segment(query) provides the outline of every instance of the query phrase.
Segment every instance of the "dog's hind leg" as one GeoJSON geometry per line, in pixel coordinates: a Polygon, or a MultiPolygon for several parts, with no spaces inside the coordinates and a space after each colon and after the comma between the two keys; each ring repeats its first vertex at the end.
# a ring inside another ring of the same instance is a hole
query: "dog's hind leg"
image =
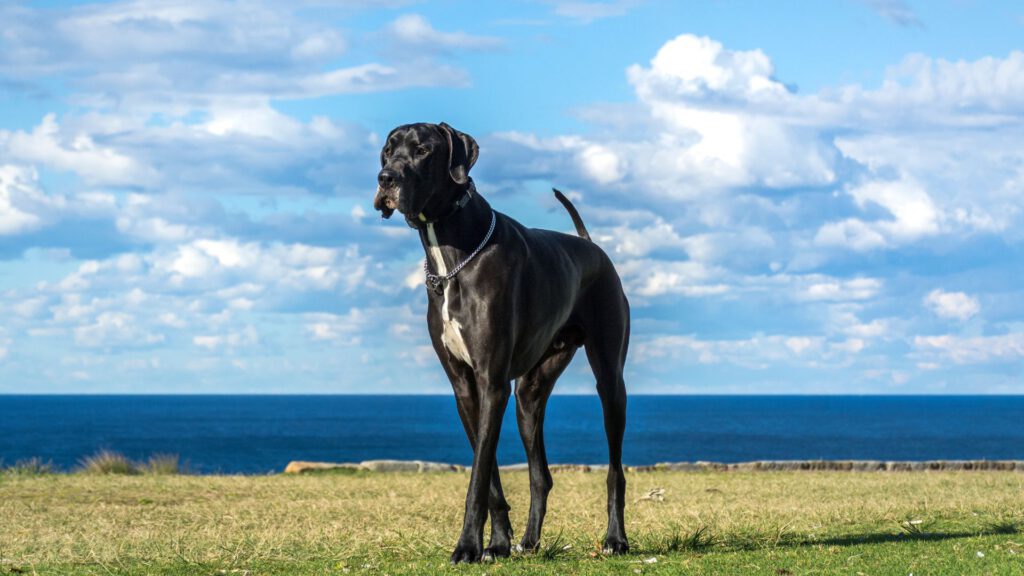
{"type": "Polygon", "coordinates": [[[626,418],[626,392],[623,376],[623,369],[629,340],[629,313],[628,304],[615,277],[613,282],[607,281],[608,289],[594,295],[593,305],[602,311],[599,321],[592,322],[585,327],[587,334],[585,346],[589,362],[597,380],[597,389],[602,405],[609,452],[609,466],[607,478],[608,502],[608,527],[603,547],[604,553],[619,554],[628,552],[629,548],[624,526],[625,480],[622,464],[622,447],[626,418]]]}
{"type": "Polygon", "coordinates": [[[538,548],[546,509],[547,496],[553,484],[547,461],[543,435],[543,427],[546,405],[556,380],[571,361],[582,339],[582,334],[575,329],[572,334],[580,334],[576,342],[571,341],[565,331],[556,338],[552,353],[526,374],[517,380],[515,393],[517,421],[521,438],[527,455],[529,472],[531,501],[527,524],[520,545],[521,551],[532,552],[538,548]]]}

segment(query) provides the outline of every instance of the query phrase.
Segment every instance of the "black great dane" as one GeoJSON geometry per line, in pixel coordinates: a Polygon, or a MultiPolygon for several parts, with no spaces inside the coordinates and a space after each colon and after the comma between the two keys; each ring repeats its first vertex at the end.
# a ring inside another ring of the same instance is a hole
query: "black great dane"
{"type": "Polygon", "coordinates": [[[626,413],[626,393],[623,376],[630,326],[629,308],[619,278],[608,256],[593,242],[572,203],[556,190],[555,194],[569,212],[579,237],[547,230],[529,228],[494,210],[477,192],[468,174],[477,159],[479,147],[473,138],[446,125],[421,123],[395,127],[383,147],[374,206],[387,219],[397,209],[419,234],[426,256],[424,264],[428,294],[427,324],[434,349],[454,388],[458,411],[474,453],[462,531],[450,560],[454,563],[487,560],[510,555],[512,532],[496,459],[496,449],[503,416],[515,378],[516,415],[528,461],[531,501],[526,529],[519,545],[524,552],[538,549],[548,493],[552,487],[543,438],[545,407],[554,385],[581,345],[585,348],[601,400],[609,452],[606,553],[619,554],[629,551],[623,518],[625,484],[621,456],[626,413]],[[490,543],[483,548],[483,532],[489,512],[491,520],[490,543]]]}

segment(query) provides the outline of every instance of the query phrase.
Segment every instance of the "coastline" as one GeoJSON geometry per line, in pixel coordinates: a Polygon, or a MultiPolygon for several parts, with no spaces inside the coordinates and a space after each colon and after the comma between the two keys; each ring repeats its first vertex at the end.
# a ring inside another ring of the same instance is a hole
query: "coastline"
{"type": "MultiPolygon", "coordinates": [[[[913,461],[851,460],[758,460],[749,462],[729,463],[704,461],[688,462],[664,462],[651,465],[625,466],[627,472],[662,472],[666,471],[699,472],[705,471],[724,472],[817,471],[872,472],[983,471],[1012,471],[1024,473],[1024,460],[935,460],[913,461]]],[[[472,468],[456,464],[415,460],[368,460],[360,462],[337,463],[325,462],[291,461],[282,473],[297,474],[336,471],[388,473],[393,472],[419,473],[438,472],[466,472],[472,468]]],[[[553,464],[548,467],[553,472],[600,472],[607,471],[608,466],[599,464],[553,464]]],[[[527,471],[529,466],[525,463],[499,466],[501,472],[527,471]]]]}

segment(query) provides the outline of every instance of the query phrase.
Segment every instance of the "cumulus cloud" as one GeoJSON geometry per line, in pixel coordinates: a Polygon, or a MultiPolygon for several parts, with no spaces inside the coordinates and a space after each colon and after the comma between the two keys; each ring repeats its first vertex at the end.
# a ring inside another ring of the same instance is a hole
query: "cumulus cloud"
{"type": "Polygon", "coordinates": [[[0,153],[14,160],[55,171],[76,174],[88,187],[121,187],[136,191],[167,193],[195,192],[206,198],[212,188],[220,194],[326,195],[354,184],[367,186],[373,181],[375,152],[371,143],[373,136],[366,128],[317,116],[304,123],[275,110],[266,98],[223,101],[206,107],[192,122],[175,122],[168,125],[154,124],[149,116],[136,117],[115,112],[95,112],[80,116],[66,116],[59,122],[50,114],[30,131],[0,131],[0,153]]]}
{"type": "Polygon", "coordinates": [[[871,206],[882,207],[891,217],[868,222],[856,218],[850,218],[837,222],[825,223],[816,233],[815,242],[823,246],[846,247],[861,251],[901,244],[939,233],[941,214],[929,194],[920,184],[905,178],[893,181],[870,181],[851,187],[847,192],[854,200],[857,206],[863,210],[871,206]]]}
{"type": "Polygon", "coordinates": [[[6,156],[20,162],[47,165],[59,170],[73,172],[81,177],[87,184],[145,184],[155,177],[154,171],[136,160],[109,147],[98,145],[88,133],[62,134],[54,114],[47,114],[37,127],[30,132],[0,130],[0,148],[6,156]]]}
{"type": "Polygon", "coordinates": [[[724,294],[730,290],[730,286],[723,281],[724,271],[693,261],[663,261],[647,259],[632,259],[619,263],[617,267],[628,293],[644,297],[683,296],[700,296],[724,294]]]}
{"type": "Polygon", "coordinates": [[[836,148],[807,125],[806,113],[796,114],[801,99],[775,78],[771,61],[761,50],[734,51],[709,38],[684,34],[664,44],[647,66],[637,64],[627,69],[627,77],[635,92],[645,133],[623,128],[624,132],[599,139],[569,135],[544,138],[521,134],[504,134],[497,137],[535,152],[514,169],[577,176],[582,187],[611,191],[631,191],[657,202],[700,202],[707,211],[722,204],[711,200],[726,190],[754,187],[780,188],[827,185],[835,181],[836,148]],[[542,160],[539,155],[553,156],[542,160]]]}
{"type": "Polygon", "coordinates": [[[941,317],[962,320],[967,320],[976,315],[980,310],[980,305],[977,299],[963,292],[946,292],[940,289],[935,289],[927,294],[924,299],[924,304],[936,314],[941,317]]]}
{"type": "Polygon", "coordinates": [[[18,166],[10,165],[0,165],[0,235],[12,235],[35,229],[42,225],[43,220],[37,211],[41,205],[45,206],[51,203],[49,199],[37,189],[37,176],[35,172],[18,166]]]}
{"type": "Polygon", "coordinates": [[[550,180],[585,193],[590,228],[615,259],[637,306],[670,296],[723,298],[782,290],[798,301],[818,305],[851,301],[870,303],[887,296],[880,278],[823,278],[820,282],[808,281],[821,266],[846,264],[908,247],[925,251],[992,234],[1018,242],[1024,196],[1024,155],[1019,127],[1024,116],[1024,52],[962,62],[911,55],[889,69],[879,87],[848,85],[802,94],[779,79],[769,55],[760,50],[734,50],[710,38],[684,34],[665,43],[648,63],[630,66],[625,74],[636,94],[630,105],[596,105],[579,117],[596,128],[587,134],[537,135],[519,132],[499,133],[484,140],[488,150],[502,161],[483,175],[513,184],[518,178],[550,180]]]}
{"type": "Polygon", "coordinates": [[[150,346],[164,341],[163,335],[148,330],[141,326],[138,318],[133,315],[122,312],[112,311],[106,311],[100,313],[88,323],[76,327],[73,331],[75,342],[86,347],[112,346],[121,347],[150,346]]]}
{"type": "Polygon", "coordinates": [[[653,253],[675,252],[677,255],[687,250],[692,245],[676,231],[672,225],[659,217],[654,216],[651,221],[641,226],[622,224],[609,228],[595,228],[592,233],[592,237],[607,251],[622,257],[631,258],[647,256],[653,253]]]}
{"type": "Polygon", "coordinates": [[[874,297],[882,287],[882,282],[874,278],[855,278],[847,280],[830,278],[816,275],[812,275],[801,279],[798,299],[813,301],[838,301],[865,300],[874,297]]]}
{"type": "Polygon", "coordinates": [[[1024,69],[1024,52],[1014,50],[1004,57],[987,56],[973,61],[962,60],[954,61],[917,54],[910,55],[887,70],[882,85],[872,91],[856,84],[824,92],[812,100],[818,102],[819,111],[831,110],[840,111],[845,124],[853,126],[858,122],[870,122],[873,126],[885,122],[887,127],[992,127],[1002,125],[1024,110],[1023,81],[1020,74],[1024,69]]]}
{"type": "Polygon", "coordinates": [[[775,187],[808,184],[826,184],[834,179],[830,158],[831,152],[796,123],[775,115],[759,113],[748,104],[785,105],[796,97],[776,79],[771,61],[761,50],[733,51],[706,37],[682,35],[664,45],[646,67],[637,64],[627,69],[627,77],[636,90],[637,98],[662,125],[664,133],[655,146],[657,156],[643,168],[652,171],[667,170],[680,175],[700,175],[699,183],[716,187],[760,185],[775,187]]]}

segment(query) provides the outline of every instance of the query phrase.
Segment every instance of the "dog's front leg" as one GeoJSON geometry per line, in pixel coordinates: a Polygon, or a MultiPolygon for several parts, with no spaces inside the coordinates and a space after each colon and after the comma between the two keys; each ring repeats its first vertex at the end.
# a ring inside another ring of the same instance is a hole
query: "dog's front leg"
{"type": "Polygon", "coordinates": [[[492,382],[480,381],[479,406],[476,441],[474,448],[474,456],[469,488],[467,494],[463,529],[451,558],[452,563],[480,561],[483,553],[483,533],[488,511],[488,495],[490,488],[492,471],[496,462],[496,451],[502,420],[511,390],[510,382],[506,381],[492,382]]]}

